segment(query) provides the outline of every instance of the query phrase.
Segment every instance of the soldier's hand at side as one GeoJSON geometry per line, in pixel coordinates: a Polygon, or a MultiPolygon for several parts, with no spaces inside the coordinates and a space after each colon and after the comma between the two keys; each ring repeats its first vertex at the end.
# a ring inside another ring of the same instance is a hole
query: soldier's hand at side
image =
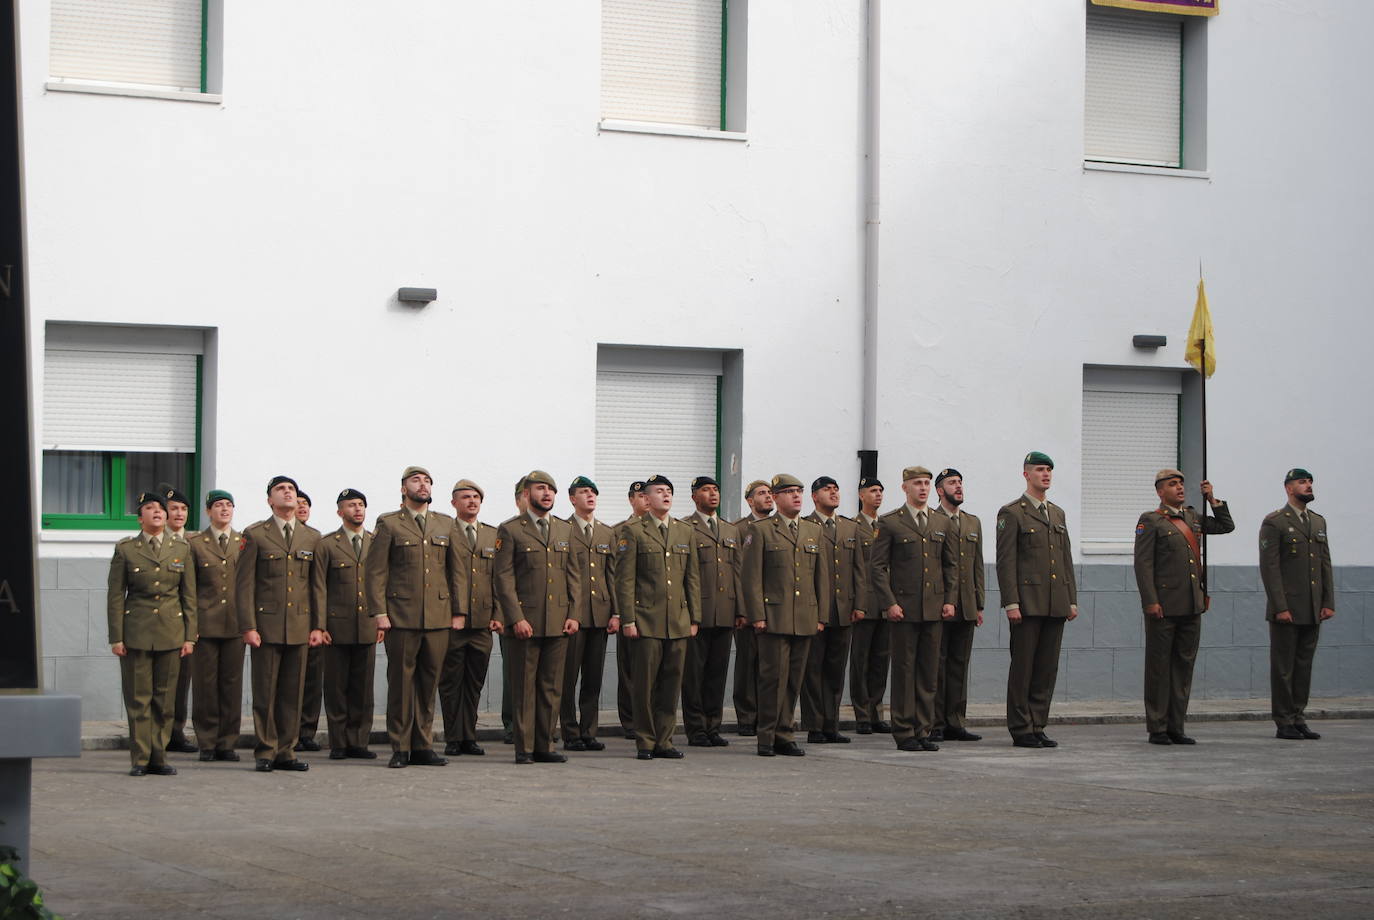
{"type": "Polygon", "coordinates": [[[745,628],[747,624],[747,619],[743,616],[736,616],[734,622],[735,628],[740,629],[745,628]]]}
{"type": "Polygon", "coordinates": [[[180,657],[184,658],[189,656],[193,653],[195,642],[187,642],[183,643],[180,653],[180,657]]]}
{"type": "Polygon", "coordinates": [[[863,620],[865,616],[864,611],[860,610],[853,610],[850,615],[850,623],[856,623],[863,620]]]}
{"type": "Polygon", "coordinates": [[[579,631],[579,622],[570,618],[565,620],[563,627],[563,633],[566,635],[572,635],[579,631]]]}
{"type": "Polygon", "coordinates": [[[322,633],[322,644],[326,646],[331,646],[333,642],[332,635],[325,629],[322,633]]]}
{"type": "Polygon", "coordinates": [[[976,627],[982,627],[984,620],[984,612],[981,610],[977,611],[976,623],[976,627]]]}
{"type": "Polygon", "coordinates": [[[255,629],[251,629],[244,632],[244,640],[247,645],[253,648],[261,647],[262,641],[259,632],[255,629]]]}
{"type": "Polygon", "coordinates": [[[384,630],[376,629],[376,635],[375,644],[381,644],[384,640],[386,634],[384,630]]]}
{"type": "Polygon", "coordinates": [[[387,615],[379,615],[377,618],[377,626],[379,630],[386,631],[391,629],[391,623],[387,615]]]}
{"type": "Polygon", "coordinates": [[[623,631],[624,636],[629,639],[636,639],[640,636],[638,628],[635,623],[631,623],[624,626],[623,631]]]}
{"type": "Polygon", "coordinates": [[[459,615],[457,616],[453,616],[451,622],[451,628],[455,630],[463,630],[466,626],[467,619],[465,615],[459,615]]]}
{"type": "Polygon", "coordinates": [[[690,636],[695,638],[698,634],[699,630],[699,624],[691,624],[690,629],[690,636]]]}
{"type": "Polygon", "coordinates": [[[1067,619],[1071,621],[1077,618],[1078,614],[1078,609],[1076,604],[1070,605],[1070,610],[1067,619]]]}
{"type": "Polygon", "coordinates": [[[817,633],[822,633],[825,629],[825,624],[821,622],[818,622],[817,627],[817,633]]]}
{"type": "Polygon", "coordinates": [[[943,604],[941,610],[941,615],[942,619],[949,620],[954,618],[955,614],[955,607],[951,604],[943,604]]]}
{"type": "Polygon", "coordinates": [[[117,642],[110,647],[113,654],[119,657],[125,657],[127,654],[127,649],[124,642],[117,642]]]}
{"type": "Polygon", "coordinates": [[[521,620],[512,625],[513,633],[516,638],[527,639],[532,636],[532,628],[527,620],[521,620]]]}
{"type": "Polygon", "coordinates": [[[499,620],[494,619],[489,622],[488,627],[491,632],[500,635],[504,635],[504,624],[499,620]]]}
{"type": "Polygon", "coordinates": [[[1334,617],[1335,613],[1333,609],[1329,608],[1321,608],[1319,615],[1319,620],[1327,620],[1334,617]]]}
{"type": "Polygon", "coordinates": [[[607,633],[612,635],[618,633],[620,626],[620,620],[618,616],[613,616],[608,620],[607,633]]]}
{"type": "Polygon", "coordinates": [[[753,622],[753,628],[756,634],[758,633],[762,633],[766,630],[767,624],[766,620],[762,620],[753,622]]]}
{"type": "Polygon", "coordinates": [[[1019,607],[1015,608],[1008,608],[1006,611],[1007,618],[1010,624],[1015,625],[1021,623],[1022,617],[1019,607]]]}
{"type": "Polygon", "coordinates": [[[1144,609],[1145,615],[1154,618],[1163,618],[1164,614],[1161,605],[1157,603],[1148,605],[1144,609]]]}
{"type": "Polygon", "coordinates": [[[309,634],[308,643],[309,647],[313,648],[323,645],[323,631],[318,629],[312,629],[309,634]]]}
{"type": "Polygon", "coordinates": [[[1278,622],[1291,624],[1293,621],[1291,613],[1288,609],[1277,613],[1275,619],[1278,622]]]}
{"type": "Polygon", "coordinates": [[[904,620],[904,613],[903,609],[900,605],[892,604],[885,612],[888,619],[894,622],[898,622],[904,620]]]}

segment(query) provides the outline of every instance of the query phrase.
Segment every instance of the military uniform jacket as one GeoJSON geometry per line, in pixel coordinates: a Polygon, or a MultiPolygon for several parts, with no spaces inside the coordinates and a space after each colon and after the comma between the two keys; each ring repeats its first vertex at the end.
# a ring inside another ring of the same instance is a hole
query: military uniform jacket
{"type": "Polygon", "coordinates": [[[264,643],[295,645],[307,644],[311,629],[323,629],[323,612],[313,609],[311,585],[315,550],[320,534],[313,528],[294,521],[290,546],[286,545],[275,519],[271,518],[249,526],[243,533],[242,547],[235,573],[235,597],[240,632],[257,629],[264,643]]]}
{"type": "Polygon", "coordinates": [[[109,644],[122,643],[129,649],[156,651],[179,649],[183,643],[197,640],[197,600],[195,579],[186,542],[164,537],[157,553],[141,531],[138,535],[121,540],[114,548],[108,580],[107,603],[109,644]]]}
{"type": "Polygon", "coordinates": [[[410,510],[401,509],[379,516],[364,566],[369,611],[377,616],[387,616],[393,628],[421,630],[449,629],[453,616],[465,613],[455,602],[465,594],[466,570],[458,566],[453,545],[453,517],[433,510],[424,512],[425,524],[423,533],[410,510]]]}
{"type": "Polygon", "coordinates": [[[1291,506],[1286,506],[1265,516],[1259,532],[1260,574],[1267,598],[1266,619],[1272,622],[1279,611],[1289,610],[1296,625],[1317,624],[1320,608],[1335,609],[1333,575],[1325,518],[1315,512],[1307,511],[1308,522],[1305,526],[1291,506]]]}
{"type": "Polygon", "coordinates": [[[830,571],[829,609],[821,608],[826,628],[851,626],[851,613],[855,610],[863,611],[867,615],[869,611],[869,575],[868,558],[864,550],[858,522],[835,514],[835,536],[832,540],[819,514],[814,512],[805,519],[813,521],[821,528],[830,571]]]}
{"type": "Polygon", "coordinates": [[[477,521],[473,524],[476,534],[476,548],[469,547],[462,520],[455,520],[452,541],[455,551],[456,564],[466,571],[465,582],[457,587],[466,593],[455,597],[455,607],[467,614],[466,629],[488,629],[491,621],[501,619],[494,589],[494,569],[498,532],[497,527],[477,521]]]}
{"type": "Polygon", "coordinates": [[[684,522],[669,517],[667,541],[662,538],[658,522],[651,514],[621,526],[617,534],[615,573],[616,602],[622,629],[634,624],[644,638],[678,639],[690,637],[692,625],[701,624],[701,583],[693,529],[684,522]]]}
{"type": "Polygon", "coordinates": [[[693,529],[693,543],[698,563],[702,608],[700,625],[704,628],[733,628],[735,617],[745,615],[740,600],[740,567],[742,558],[739,531],[735,525],[717,517],[718,537],[712,534],[707,518],[698,511],[681,520],[693,529]]]}
{"type": "Polygon", "coordinates": [[[315,548],[312,609],[324,611],[324,628],[329,632],[332,644],[367,645],[375,644],[377,626],[368,604],[365,587],[364,565],[373,537],[364,529],[361,534],[362,544],[361,558],[354,550],[351,533],[342,528],[320,538],[315,548]]]}
{"type": "Polygon", "coordinates": [[[610,527],[598,520],[594,520],[590,540],[583,534],[581,521],[575,515],[567,519],[572,535],[572,551],[581,576],[582,618],[578,621],[581,627],[606,628],[611,617],[616,615],[612,572],[614,556],[614,534],[610,527]]]}
{"type": "Polygon", "coordinates": [[[195,573],[198,618],[197,622],[201,637],[216,639],[231,639],[240,635],[234,589],[237,564],[242,546],[242,534],[231,529],[227,534],[227,546],[221,550],[217,536],[211,527],[202,532],[191,534],[188,542],[195,573]]]}
{"type": "Polygon", "coordinates": [[[873,545],[870,578],[875,613],[882,616],[895,603],[903,608],[903,622],[941,620],[941,611],[951,585],[957,581],[957,551],[953,540],[949,538],[949,519],[928,508],[925,531],[920,530],[907,505],[878,518],[877,536],[873,545]]]}
{"type": "MultiPolygon", "coordinates": [[[[1135,531],[1134,570],[1143,608],[1160,603],[1164,616],[1183,616],[1203,613],[1206,609],[1200,561],[1188,539],[1174,523],[1176,517],[1166,506],[1141,514],[1135,531]]],[[[1200,545],[1202,533],[1229,533],[1236,527],[1224,502],[1216,507],[1212,516],[1202,519],[1191,505],[1183,509],[1181,519],[1200,545]]]]}
{"type": "Polygon", "coordinates": [[[820,525],[798,517],[798,537],[793,541],[788,523],[780,514],[751,525],[745,536],[741,578],[747,620],[752,623],[766,621],[766,632],[785,635],[810,636],[817,634],[817,626],[825,622],[832,588],[828,556],[824,548],[824,537],[820,525]]]}
{"type": "Polygon", "coordinates": [[[957,566],[957,578],[947,585],[945,603],[953,604],[956,609],[956,617],[976,622],[978,612],[985,609],[985,581],[986,577],[981,522],[975,515],[963,511],[959,512],[957,521],[941,507],[936,511],[949,522],[946,526],[946,540],[954,546],[957,566]]]}
{"type": "Polygon", "coordinates": [[[1063,509],[1048,502],[1049,517],[1042,516],[1026,496],[1022,496],[998,510],[996,548],[996,565],[1001,601],[1004,607],[1019,603],[1021,616],[1043,616],[1068,617],[1071,606],[1077,604],[1076,583],[1072,561],[1070,540],[1063,509]]]}
{"type": "Polygon", "coordinates": [[[562,636],[565,619],[583,622],[581,575],[572,549],[573,533],[568,523],[549,514],[549,536],[547,544],[540,539],[538,530],[528,514],[521,514],[502,523],[498,531],[494,570],[496,596],[503,620],[508,628],[523,620],[529,622],[535,638],[562,636]]]}

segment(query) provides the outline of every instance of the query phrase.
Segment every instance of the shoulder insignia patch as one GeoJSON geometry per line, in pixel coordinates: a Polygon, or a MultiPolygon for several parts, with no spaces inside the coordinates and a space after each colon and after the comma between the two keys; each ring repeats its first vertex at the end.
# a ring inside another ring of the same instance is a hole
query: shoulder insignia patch
{"type": "Polygon", "coordinates": [[[1005,517],[999,517],[997,523],[997,530],[1004,530],[1006,521],[1005,517]]]}
{"type": "Polygon", "coordinates": [[[499,551],[502,545],[502,540],[499,536],[495,542],[495,549],[499,551]]]}
{"type": "Polygon", "coordinates": [[[1143,523],[1139,523],[1135,529],[1136,536],[1143,535],[1146,529],[1146,525],[1143,523]]]}
{"type": "Polygon", "coordinates": [[[1259,542],[1260,548],[1264,549],[1268,547],[1270,540],[1262,538],[1259,542]]]}
{"type": "Polygon", "coordinates": [[[617,552],[623,552],[627,551],[630,542],[627,537],[621,537],[617,543],[617,552]]]}
{"type": "Polygon", "coordinates": [[[753,541],[754,537],[752,529],[746,535],[742,544],[746,547],[751,546],[753,541]]]}

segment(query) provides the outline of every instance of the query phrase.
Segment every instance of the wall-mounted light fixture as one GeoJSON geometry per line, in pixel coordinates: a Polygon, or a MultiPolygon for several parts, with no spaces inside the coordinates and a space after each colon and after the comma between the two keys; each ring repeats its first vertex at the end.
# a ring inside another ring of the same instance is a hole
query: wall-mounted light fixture
{"type": "Polygon", "coordinates": [[[437,290],[432,288],[402,287],[397,291],[397,298],[399,302],[421,305],[437,300],[437,290]]]}
{"type": "Polygon", "coordinates": [[[1132,343],[1135,348],[1142,349],[1155,349],[1167,346],[1167,337],[1163,335],[1141,334],[1137,334],[1133,336],[1132,343]]]}

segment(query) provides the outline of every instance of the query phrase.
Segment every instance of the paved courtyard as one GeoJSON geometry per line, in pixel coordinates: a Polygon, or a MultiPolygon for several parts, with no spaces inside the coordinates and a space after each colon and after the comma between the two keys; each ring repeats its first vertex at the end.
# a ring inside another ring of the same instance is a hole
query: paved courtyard
{"type": "Polygon", "coordinates": [[[1054,751],[1015,750],[998,728],[977,744],[946,744],[939,753],[899,753],[886,736],[857,737],[851,745],[809,746],[806,758],[758,758],[750,738],[723,749],[688,749],[685,761],[637,762],[624,739],[609,740],[605,753],[573,755],[570,764],[514,766],[509,746],[487,742],[488,756],[455,758],[448,767],[387,770],[383,760],[334,762],[313,754],[310,773],[261,775],[242,764],[201,764],[177,755],[178,777],[129,778],[123,751],[88,751],[78,760],[35,763],[32,867],[53,908],[67,917],[351,918],[356,917],[831,917],[1305,918],[1374,917],[1374,720],[1315,721],[1321,742],[1280,742],[1265,722],[1198,722],[1195,749],[1150,747],[1140,724],[1051,725],[1062,746],[1054,751]]]}

